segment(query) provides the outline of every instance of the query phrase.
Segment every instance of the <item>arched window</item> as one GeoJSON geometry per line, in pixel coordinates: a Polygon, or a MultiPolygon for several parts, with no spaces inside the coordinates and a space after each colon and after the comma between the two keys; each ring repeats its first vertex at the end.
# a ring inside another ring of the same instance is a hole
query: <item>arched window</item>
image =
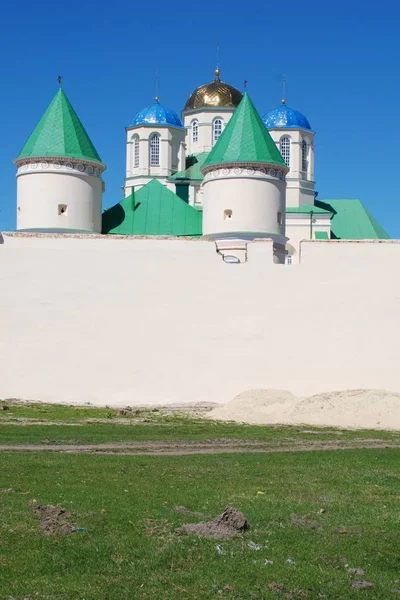
{"type": "Polygon", "coordinates": [[[302,171],[307,172],[308,164],[308,159],[307,161],[308,155],[308,145],[306,140],[303,140],[301,146],[302,166],[302,171]]]}
{"type": "Polygon", "coordinates": [[[197,120],[194,120],[192,124],[192,142],[196,143],[197,141],[198,143],[199,125],[199,124],[197,120]]]}
{"type": "Polygon", "coordinates": [[[159,134],[153,134],[150,139],[150,166],[159,166],[160,164],[160,138],[159,134]]]}
{"type": "Polygon", "coordinates": [[[286,136],[281,138],[280,143],[280,150],[282,157],[284,160],[287,166],[290,167],[290,161],[291,145],[290,138],[286,136]]]}
{"type": "Polygon", "coordinates": [[[222,133],[222,129],[223,123],[222,119],[218,118],[214,120],[213,125],[213,143],[217,142],[222,133]]]}
{"type": "Polygon", "coordinates": [[[139,138],[136,134],[133,139],[133,167],[138,169],[139,165],[139,138]]]}

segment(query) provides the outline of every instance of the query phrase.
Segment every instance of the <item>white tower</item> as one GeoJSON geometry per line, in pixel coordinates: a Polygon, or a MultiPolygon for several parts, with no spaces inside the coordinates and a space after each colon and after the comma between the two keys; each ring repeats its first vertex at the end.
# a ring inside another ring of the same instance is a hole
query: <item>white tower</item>
{"type": "Polygon", "coordinates": [[[131,125],[126,128],[127,138],[125,196],[130,196],[132,188],[138,189],[153,179],[157,179],[175,192],[175,184],[167,182],[167,178],[178,171],[185,169],[185,131],[178,116],[174,111],[163,106],[156,97],[154,103],[138,112],[133,119],[131,125]]]}
{"type": "Polygon", "coordinates": [[[188,99],[182,113],[185,127],[187,131],[186,144],[188,155],[197,154],[204,152],[210,152],[242,99],[242,93],[234,87],[220,80],[220,71],[218,67],[215,71],[215,80],[207,84],[202,85],[195,89],[188,99]]]}
{"type": "Polygon", "coordinates": [[[315,187],[314,174],[314,134],[306,117],[299,112],[288,107],[284,98],[281,106],[264,115],[263,120],[289,168],[289,172],[286,178],[287,182],[286,201],[288,209],[308,204],[314,204],[314,191],[315,187]]]}
{"type": "Polygon", "coordinates": [[[17,168],[17,230],[46,231],[101,232],[102,194],[104,190],[104,183],[101,176],[106,167],[101,160],[87,133],[61,87],[15,161],[17,168]]]}
{"type": "Polygon", "coordinates": [[[204,179],[203,208],[203,235],[220,240],[232,238],[245,240],[263,237],[272,239],[274,243],[274,253],[276,262],[284,263],[285,253],[285,198],[286,184],[285,177],[288,169],[248,95],[246,93],[228,125],[203,166],[204,179]]]}

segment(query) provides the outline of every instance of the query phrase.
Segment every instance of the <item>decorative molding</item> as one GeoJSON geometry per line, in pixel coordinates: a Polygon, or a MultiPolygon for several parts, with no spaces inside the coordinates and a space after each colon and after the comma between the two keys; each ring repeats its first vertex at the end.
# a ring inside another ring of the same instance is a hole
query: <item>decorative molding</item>
{"type": "Polygon", "coordinates": [[[97,163],[91,163],[88,161],[77,161],[73,159],[61,159],[63,158],[55,159],[49,158],[48,160],[44,159],[18,161],[18,165],[17,176],[32,173],[41,173],[45,172],[62,173],[76,174],[101,178],[101,174],[104,169],[97,163]]]}
{"type": "Polygon", "coordinates": [[[216,168],[207,172],[204,178],[204,183],[215,179],[234,178],[239,178],[270,179],[283,182],[286,180],[284,171],[276,166],[270,167],[266,166],[264,167],[248,165],[242,166],[238,165],[230,168],[226,167],[216,168]]]}

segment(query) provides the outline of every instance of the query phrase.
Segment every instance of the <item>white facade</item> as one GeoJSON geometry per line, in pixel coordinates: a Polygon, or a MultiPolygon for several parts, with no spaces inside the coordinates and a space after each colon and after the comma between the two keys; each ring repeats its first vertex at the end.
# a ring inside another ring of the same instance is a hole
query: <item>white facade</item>
{"type": "Polygon", "coordinates": [[[287,169],[273,165],[266,165],[262,168],[258,165],[250,165],[230,164],[225,167],[218,166],[208,167],[203,184],[203,235],[218,239],[222,239],[233,236],[240,239],[268,237],[274,240],[274,251],[280,262],[284,262],[285,230],[285,192],[286,188],[285,175],[287,169]]]}
{"type": "Polygon", "coordinates": [[[102,194],[105,189],[101,174],[105,167],[99,163],[61,158],[53,158],[37,159],[17,159],[17,230],[65,230],[89,232],[101,232],[102,194]]]}
{"type": "Polygon", "coordinates": [[[315,189],[314,172],[314,132],[304,129],[284,128],[280,129],[276,129],[269,129],[270,134],[284,158],[289,168],[289,172],[286,178],[287,183],[286,198],[286,203],[287,207],[297,207],[306,204],[314,204],[315,189]]]}
{"type": "Polygon", "coordinates": [[[130,196],[132,186],[136,188],[144,185],[154,178],[158,179],[170,189],[175,192],[175,185],[167,182],[167,178],[178,171],[185,169],[185,132],[183,128],[170,125],[154,124],[156,125],[138,125],[127,128],[125,196],[130,196]]]}
{"type": "Polygon", "coordinates": [[[235,111],[235,107],[221,107],[217,108],[203,107],[198,109],[184,110],[182,113],[184,126],[187,132],[186,139],[186,149],[188,155],[197,154],[203,152],[210,152],[235,111]]]}
{"type": "Polygon", "coordinates": [[[331,224],[331,213],[286,213],[286,236],[290,239],[286,245],[287,254],[286,255],[286,262],[289,264],[295,264],[299,263],[300,257],[300,244],[302,240],[311,240],[316,238],[316,233],[324,233],[330,240],[331,224]]]}

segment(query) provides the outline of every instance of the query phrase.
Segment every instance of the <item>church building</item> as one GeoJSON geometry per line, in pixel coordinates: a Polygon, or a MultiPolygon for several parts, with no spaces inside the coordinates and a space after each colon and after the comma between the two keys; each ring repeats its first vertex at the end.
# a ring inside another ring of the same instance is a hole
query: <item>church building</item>
{"type": "Polygon", "coordinates": [[[388,235],[358,199],[318,199],[315,191],[314,148],[314,133],[308,119],[300,112],[288,107],[284,97],[280,106],[260,116],[249,95],[222,81],[217,67],[214,80],[195,89],[188,98],[180,115],[162,104],[157,96],[151,105],[138,111],[126,129],[126,167],[124,199],[102,213],[103,175],[106,167],[61,87],[15,161],[17,169],[17,229],[22,231],[102,233],[106,235],[173,236],[207,237],[221,244],[243,244],[255,238],[273,239],[275,262],[289,264],[299,262],[299,242],[304,239],[388,239],[388,235]]]}

